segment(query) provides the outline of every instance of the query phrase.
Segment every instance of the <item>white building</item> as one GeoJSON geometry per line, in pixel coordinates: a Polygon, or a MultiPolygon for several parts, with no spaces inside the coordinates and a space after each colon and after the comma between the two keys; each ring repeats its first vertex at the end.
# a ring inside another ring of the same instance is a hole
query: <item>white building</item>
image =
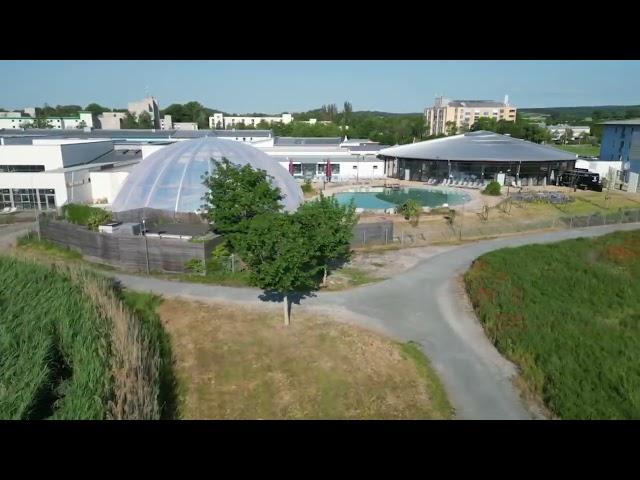
{"type": "Polygon", "coordinates": [[[107,130],[115,130],[121,128],[121,122],[125,117],[127,113],[121,112],[104,112],[98,116],[99,128],[107,130]]]}
{"type": "Polygon", "coordinates": [[[571,134],[571,140],[577,141],[584,136],[589,136],[591,128],[588,126],[574,126],[563,124],[557,125],[550,125],[546,127],[550,133],[553,140],[559,140],[562,136],[567,134],[570,130],[571,134]]]}
{"type": "Polygon", "coordinates": [[[91,140],[15,137],[3,137],[0,147],[0,209],[30,209],[36,206],[43,210],[56,209],[69,202],[90,203],[100,201],[107,202],[113,199],[123,179],[122,173],[127,165],[132,165],[141,159],[140,151],[116,151],[112,141],[95,139],[91,140]]]}
{"type": "Polygon", "coordinates": [[[189,130],[194,131],[198,130],[198,124],[195,122],[176,122],[174,123],[173,124],[173,129],[178,130],[189,130]]]}
{"type": "Polygon", "coordinates": [[[132,114],[134,114],[139,117],[143,113],[145,112],[149,114],[152,120],[153,128],[160,129],[160,122],[159,105],[155,97],[149,97],[142,100],[135,102],[129,102],[128,107],[128,111],[132,114]]]}
{"type": "Polygon", "coordinates": [[[287,124],[294,120],[291,114],[285,113],[280,116],[225,116],[221,113],[215,113],[213,116],[209,117],[209,129],[225,129],[234,128],[238,125],[251,126],[255,127],[261,122],[265,122],[270,124],[275,123],[280,123],[287,124]]]}
{"type": "MultiPolygon", "coordinates": [[[[91,112],[80,111],[78,116],[68,117],[47,117],[48,124],[54,129],[72,129],[93,128],[94,126],[93,117],[91,112]]],[[[0,129],[8,129],[17,130],[22,129],[34,122],[34,117],[23,116],[18,112],[4,112],[7,113],[15,113],[17,116],[8,116],[4,117],[0,116],[0,129]]]]}

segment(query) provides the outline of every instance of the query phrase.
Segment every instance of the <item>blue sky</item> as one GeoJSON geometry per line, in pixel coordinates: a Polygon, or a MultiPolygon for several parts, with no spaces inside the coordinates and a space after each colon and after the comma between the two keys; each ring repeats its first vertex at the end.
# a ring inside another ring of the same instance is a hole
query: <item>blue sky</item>
{"type": "Polygon", "coordinates": [[[519,107],[529,107],[624,104],[640,104],[640,61],[296,61],[0,61],[0,75],[5,81],[0,92],[0,107],[7,109],[59,104],[77,104],[83,107],[92,102],[112,107],[125,107],[129,101],[143,99],[147,90],[158,99],[161,109],[171,104],[196,100],[209,107],[235,113],[301,111],[318,107],[323,104],[335,103],[340,107],[348,99],[356,110],[377,110],[393,112],[418,112],[432,103],[435,95],[440,94],[453,98],[500,99],[509,94],[511,102],[519,107]]]}

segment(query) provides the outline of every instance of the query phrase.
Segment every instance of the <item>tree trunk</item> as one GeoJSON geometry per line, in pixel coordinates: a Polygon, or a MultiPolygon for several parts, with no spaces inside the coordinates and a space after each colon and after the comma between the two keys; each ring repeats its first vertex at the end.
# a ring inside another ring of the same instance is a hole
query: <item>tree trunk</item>
{"type": "Polygon", "coordinates": [[[289,313],[289,300],[288,295],[284,295],[283,303],[284,309],[284,322],[285,326],[289,326],[290,322],[289,313]]]}
{"type": "Polygon", "coordinates": [[[327,266],[325,263],[324,268],[323,282],[323,285],[326,285],[327,279],[327,266]]]}

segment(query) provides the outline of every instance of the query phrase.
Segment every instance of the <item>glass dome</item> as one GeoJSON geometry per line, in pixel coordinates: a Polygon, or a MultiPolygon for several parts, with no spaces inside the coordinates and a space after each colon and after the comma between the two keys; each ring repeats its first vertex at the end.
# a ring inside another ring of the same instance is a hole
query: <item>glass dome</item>
{"type": "Polygon", "coordinates": [[[290,173],[276,161],[260,150],[252,146],[235,141],[210,137],[178,142],[154,152],[135,166],[125,181],[112,206],[114,213],[144,208],[155,209],[179,213],[192,213],[201,209],[206,190],[202,177],[207,172],[212,172],[215,167],[212,158],[219,161],[224,157],[234,164],[242,166],[248,164],[254,168],[266,171],[272,178],[272,184],[280,188],[283,198],[282,202],[286,211],[295,211],[303,201],[302,191],[290,173]]]}

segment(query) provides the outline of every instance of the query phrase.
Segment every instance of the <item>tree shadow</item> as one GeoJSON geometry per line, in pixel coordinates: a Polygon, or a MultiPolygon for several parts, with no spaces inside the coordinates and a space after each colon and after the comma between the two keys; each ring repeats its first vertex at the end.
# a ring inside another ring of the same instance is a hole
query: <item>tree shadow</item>
{"type": "MultiPolygon", "coordinates": [[[[273,290],[265,290],[258,298],[264,302],[269,302],[282,303],[284,300],[284,294],[273,290]]],[[[316,293],[310,290],[309,291],[295,292],[289,293],[288,296],[290,304],[300,305],[301,301],[306,298],[310,298],[317,297],[316,293]]]]}

